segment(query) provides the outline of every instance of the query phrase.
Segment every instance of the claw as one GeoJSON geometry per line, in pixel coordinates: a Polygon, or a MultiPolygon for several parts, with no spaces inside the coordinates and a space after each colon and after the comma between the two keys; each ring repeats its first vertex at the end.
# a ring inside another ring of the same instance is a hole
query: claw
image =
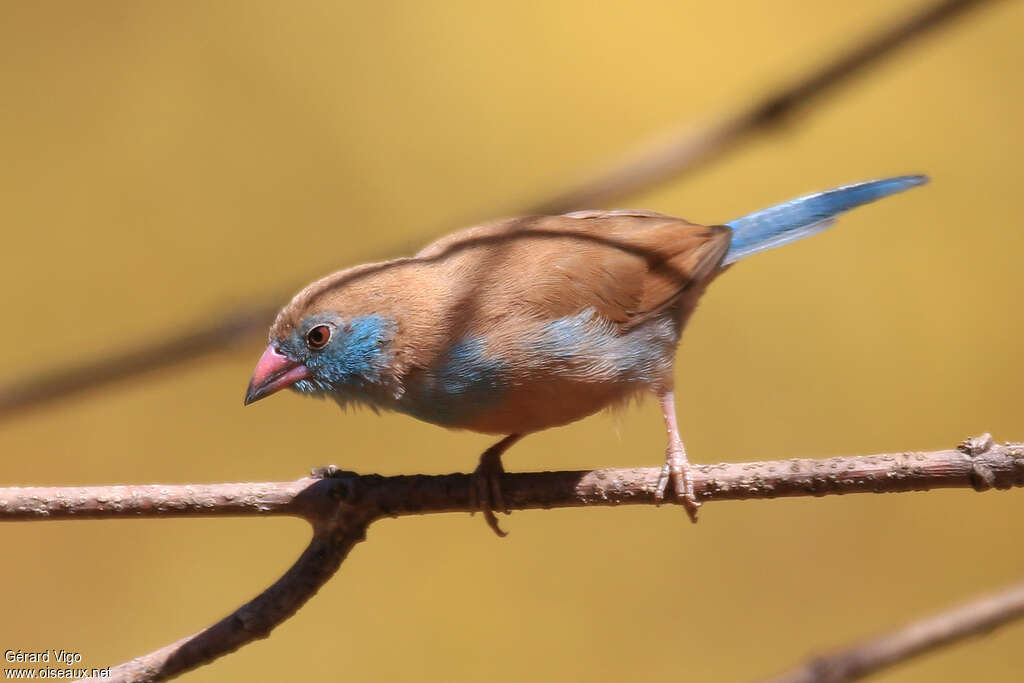
{"type": "Polygon", "coordinates": [[[473,474],[472,499],[473,506],[481,511],[487,524],[498,537],[506,537],[508,533],[502,530],[494,513],[495,509],[505,512],[503,498],[500,493],[500,470],[496,473],[483,470],[483,459],[473,474]]]}
{"type": "Polygon", "coordinates": [[[522,437],[519,435],[511,435],[487,449],[481,456],[477,467],[473,474],[473,480],[470,492],[471,506],[482,511],[485,521],[498,537],[504,537],[508,534],[501,529],[495,514],[495,510],[509,514],[501,489],[501,477],[504,473],[501,457],[504,451],[522,437]]]}
{"type": "Polygon", "coordinates": [[[666,454],[666,461],[661,472],[654,495],[656,503],[660,505],[664,501],[669,482],[673,487],[673,492],[677,501],[683,505],[690,519],[695,524],[698,520],[698,510],[701,504],[696,498],[691,469],[683,451],[669,450],[666,454]]]}
{"type": "Polygon", "coordinates": [[[683,505],[693,523],[697,523],[697,512],[701,504],[696,498],[691,470],[677,426],[673,393],[669,391],[659,396],[669,438],[669,445],[666,451],[666,461],[660,475],[654,494],[655,502],[660,505],[664,500],[669,483],[672,483],[676,500],[683,505]]]}

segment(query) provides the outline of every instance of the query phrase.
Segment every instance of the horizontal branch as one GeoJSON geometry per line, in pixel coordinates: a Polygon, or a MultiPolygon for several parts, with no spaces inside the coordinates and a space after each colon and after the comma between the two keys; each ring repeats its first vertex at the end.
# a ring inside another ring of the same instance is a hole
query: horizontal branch
{"type": "MultiPolygon", "coordinates": [[[[155,517],[292,515],[307,519],[315,529],[311,544],[288,572],[259,596],[208,629],[113,669],[107,681],[158,682],[209,662],[257,638],[266,637],[274,627],[296,612],[335,573],[353,546],[364,538],[367,526],[380,517],[475,510],[472,476],[464,474],[400,476],[364,475],[331,469],[326,477],[283,482],[180,485],[0,488],[0,521],[155,517]]],[[[989,434],[965,440],[957,449],[844,457],[698,465],[693,473],[696,493],[701,502],[785,497],[914,491],[941,488],[1006,489],[1024,485],[1024,443],[996,444],[989,434]]],[[[508,509],[524,509],[653,503],[660,467],[509,474],[501,475],[501,489],[508,509]]]]}
{"type": "MultiPolygon", "coordinates": [[[[0,521],[159,517],[259,516],[278,515],[296,516],[315,522],[333,514],[339,500],[374,511],[374,517],[475,511],[471,474],[393,476],[365,475],[341,471],[328,478],[307,478],[284,482],[168,485],[0,488],[0,521]]],[[[701,502],[787,497],[918,491],[943,488],[1004,489],[1024,485],[1024,443],[995,444],[988,434],[967,440],[958,449],[827,458],[693,465],[695,492],[701,502]]],[[[516,510],[653,503],[661,467],[503,474],[500,483],[507,507],[516,510]]]]}
{"type": "MultiPolygon", "coordinates": [[[[576,209],[600,207],[639,191],[651,188],[719,158],[755,134],[775,130],[779,122],[821,100],[822,96],[849,82],[852,77],[879,63],[916,39],[964,15],[967,10],[993,0],[941,0],[875,34],[863,38],[849,50],[815,68],[804,77],[751,100],[747,106],[704,127],[689,131],[655,147],[643,145],[624,161],[574,187],[519,207],[499,207],[485,217],[500,215],[560,213],[576,209]]],[[[0,420],[53,401],[66,400],[96,388],[185,363],[192,363],[264,335],[281,301],[277,298],[191,325],[182,322],[158,337],[160,341],[141,344],[77,366],[52,368],[0,386],[0,420]]],[[[464,226],[449,226],[443,232],[464,226]]]]}

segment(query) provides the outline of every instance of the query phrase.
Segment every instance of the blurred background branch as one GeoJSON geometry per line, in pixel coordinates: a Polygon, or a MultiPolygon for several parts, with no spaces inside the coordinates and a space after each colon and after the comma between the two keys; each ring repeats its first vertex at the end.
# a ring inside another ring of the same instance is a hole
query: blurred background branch
{"type": "Polygon", "coordinates": [[[1008,588],[975,599],[938,614],[912,622],[897,630],[837,651],[832,654],[811,659],[803,666],[781,675],[767,679],[764,683],[841,683],[862,678],[910,659],[973,636],[985,634],[1024,616],[1024,583],[1016,583],[1008,588]]]}
{"type": "MultiPolygon", "coordinates": [[[[113,669],[110,681],[160,681],[212,661],[256,639],[268,636],[272,629],[291,616],[330,579],[373,521],[385,517],[473,511],[471,476],[462,474],[381,477],[341,471],[326,479],[302,479],[291,482],[243,484],[70,487],[0,489],[0,521],[183,516],[292,515],[310,521],[315,531],[310,545],[284,576],[236,612],[197,634],[113,669]]],[[[942,488],[1005,489],[1024,486],[1024,443],[996,444],[988,433],[965,441],[957,449],[845,457],[704,465],[694,468],[696,494],[703,502],[856,493],[906,492],[942,488]]],[[[1017,587],[1008,599],[999,595],[815,662],[777,681],[845,681],[1024,615],[1024,593],[1017,587]]],[[[653,503],[653,493],[661,470],[649,468],[507,474],[501,480],[507,507],[518,510],[653,503]]]]}
{"type": "MultiPolygon", "coordinates": [[[[942,0],[867,38],[837,58],[811,71],[806,77],[757,99],[741,110],[705,127],[672,136],[653,148],[646,147],[622,163],[576,187],[506,213],[512,214],[559,213],[575,209],[600,206],[662,183],[715,160],[758,133],[775,130],[778,123],[816,103],[865,69],[879,65],[882,60],[916,39],[964,15],[967,9],[995,0],[942,0]]],[[[186,331],[169,330],[156,342],[144,343],[83,364],[53,368],[0,385],[0,420],[53,401],[68,399],[100,387],[181,364],[194,363],[263,335],[283,297],[261,302],[186,327],[186,331]]]]}

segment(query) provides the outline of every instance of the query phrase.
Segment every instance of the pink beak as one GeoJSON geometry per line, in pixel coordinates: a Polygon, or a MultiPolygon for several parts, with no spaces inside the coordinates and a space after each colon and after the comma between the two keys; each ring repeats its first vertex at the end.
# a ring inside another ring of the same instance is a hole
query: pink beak
{"type": "Polygon", "coordinates": [[[294,361],[278,351],[271,343],[263,353],[258,361],[247,390],[244,401],[245,406],[274,393],[308,377],[309,371],[305,365],[294,361]]]}

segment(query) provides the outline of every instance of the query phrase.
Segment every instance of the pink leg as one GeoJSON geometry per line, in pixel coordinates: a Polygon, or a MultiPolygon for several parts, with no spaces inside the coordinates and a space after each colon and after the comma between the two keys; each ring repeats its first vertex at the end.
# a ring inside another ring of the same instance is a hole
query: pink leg
{"type": "Polygon", "coordinates": [[[474,480],[474,486],[470,488],[473,504],[481,510],[488,525],[500,538],[507,535],[499,526],[494,510],[508,514],[500,487],[500,478],[504,471],[501,459],[502,454],[510,447],[522,438],[522,434],[513,434],[506,437],[486,450],[481,456],[477,467],[473,474],[474,480]]]}
{"type": "Polygon", "coordinates": [[[659,504],[664,500],[668,483],[672,483],[675,497],[684,506],[692,522],[697,522],[697,511],[701,504],[696,499],[690,467],[677,425],[673,391],[668,391],[658,395],[668,434],[669,443],[666,452],[666,461],[660,476],[655,493],[655,499],[659,504]]]}

